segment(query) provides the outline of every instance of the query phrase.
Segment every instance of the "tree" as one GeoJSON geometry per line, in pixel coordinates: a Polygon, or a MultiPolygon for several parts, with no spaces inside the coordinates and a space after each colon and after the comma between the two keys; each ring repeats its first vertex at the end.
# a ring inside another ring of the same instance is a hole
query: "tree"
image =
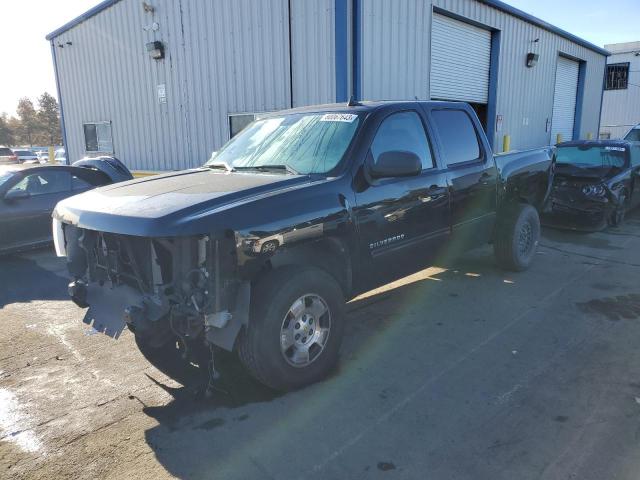
{"type": "Polygon", "coordinates": [[[15,141],[14,133],[9,124],[9,120],[6,113],[2,113],[0,116],[0,145],[10,146],[14,145],[15,141]]]}
{"type": "Polygon", "coordinates": [[[20,120],[21,128],[21,140],[29,144],[30,146],[33,145],[33,138],[38,128],[38,117],[32,101],[28,97],[24,97],[19,100],[17,108],[17,113],[20,120]]]}
{"type": "Polygon", "coordinates": [[[47,145],[57,145],[62,143],[60,127],[59,107],[56,99],[46,91],[38,99],[38,103],[39,109],[37,113],[41,133],[44,137],[44,140],[47,145]]]}

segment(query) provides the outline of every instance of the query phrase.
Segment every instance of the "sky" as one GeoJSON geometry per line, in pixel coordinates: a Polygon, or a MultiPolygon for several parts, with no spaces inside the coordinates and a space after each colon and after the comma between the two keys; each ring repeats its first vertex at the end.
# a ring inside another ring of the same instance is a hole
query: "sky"
{"type": "MultiPolygon", "coordinates": [[[[3,21],[0,30],[0,59],[3,73],[0,77],[0,113],[15,114],[15,109],[19,98],[26,96],[34,100],[45,91],[57,96],[49,43],[44,39],[47,34],[97,4],[100,0],[0,0],[0,17],[3,21]]],[[[604,0],[505,0],[511,5],[600,46],[610,43],[640,41],[640,0],[616,0],[611,3],[604,0]]]]}

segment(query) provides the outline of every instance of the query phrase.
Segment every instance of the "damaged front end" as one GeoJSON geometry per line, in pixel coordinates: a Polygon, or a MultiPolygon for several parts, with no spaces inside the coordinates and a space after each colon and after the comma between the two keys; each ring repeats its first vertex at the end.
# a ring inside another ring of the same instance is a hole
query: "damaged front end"
{"type": "Polygon", "coordinates": [[[593,181],[571,178],[558,177],[553,185],[543,217],[543,221],[546,225],[576,230],[595,231],[603,229],[610,223],[610,219],[618,207],[625,207],[619,205],[621,200],[617,191],[610,188],[604,183],[594,183],[593,181]]]}
{"type": "Polygon", "coordinates": [[[239,280],[236,270],[234,234],[208,235],[167,238],[150,238],[99,232],[64,224],[64,237],[69,271],[74,279],[69,285],[69,292],[73,301],[82,308],[89,307],[85,321],[97,329],[115,337],[127,326],[140,339],[152,346],[159,346],[176,337],[185,342],[203,338],[209,343],[231,351],[239,331],[248,322],[249,285],[239,280]]]}

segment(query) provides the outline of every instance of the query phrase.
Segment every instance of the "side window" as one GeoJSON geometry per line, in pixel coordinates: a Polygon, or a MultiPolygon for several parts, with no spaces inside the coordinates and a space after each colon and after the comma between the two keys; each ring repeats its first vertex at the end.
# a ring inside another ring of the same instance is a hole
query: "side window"
{"type": "Polygon", "coordinates": [[[28,192],[32,196],[51,194],[69,191],[71,186],[71,181],[70,174],[65,171],[42,171],[25,176],[21,181],[11,188],[11,190],[20,190],[28,192]]]}
{"type": "Polygon", "coordinates": [[[76,176],[77,175],[72,175],[72,180],[71,178],[72,185],[72,189],[75,190],[89,189],[94,187],[90,183],[83,179],[76,176]]]}
{"type": "Polygon", "coordinates": [[[432,115],[438,135],[442,145],[444,160],[447,166],[478,160],[481,155],[480,147],[475,129],[471,119],[467,113],[461,110],[456,110],[448,109],[446,110],[433,110],[432,115]]]}
{"type": "Polygon", "coordinates": [[[242,130],[256,119],[256,115],[250,113],[248,114],[231,114],[228,116],[229,124],[230,139],[232,138],[242,131],[242,130]]]}
{"type": "Polygon", "coordinates": [[[434,167],[434,165],[427,137],[421,120],[418,114],[412,111],[394,113],[385,119],[380,126],[372,143],[371,150],[373,156],[374,162],[377,162],[380,155],[385,152],[392,151],[408,151],[416,154],[421,159],[422,169],[429,169],[434,167]]]}

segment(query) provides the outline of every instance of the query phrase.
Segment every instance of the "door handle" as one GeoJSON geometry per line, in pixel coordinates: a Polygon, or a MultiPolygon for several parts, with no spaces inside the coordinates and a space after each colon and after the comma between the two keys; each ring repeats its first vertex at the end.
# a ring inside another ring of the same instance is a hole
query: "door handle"
{"type": "Polygon", "coordinates": [[[431,201],[440,197],[447,193],[447,187],[441,187],[437,185],[431,185],[427,190],[426,194],[418,196],[419,200],[423,202],[431,201]]]}

